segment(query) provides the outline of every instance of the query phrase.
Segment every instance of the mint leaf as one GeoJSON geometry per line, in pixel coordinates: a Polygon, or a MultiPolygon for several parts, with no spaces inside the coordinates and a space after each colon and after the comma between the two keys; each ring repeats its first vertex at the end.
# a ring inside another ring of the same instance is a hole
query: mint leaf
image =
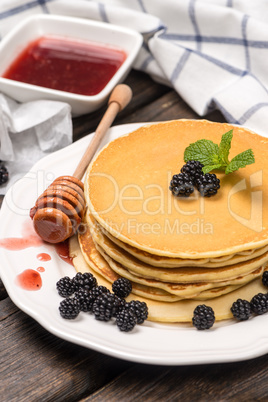
{"type": "Polygon", "coordinates": [[[243,168],[246,166],[255,162],[253,151],[250,149],[247,150],[235,156],[230,162],[227,166],[225,172],[227,174],[239,169],[239,168],[243,168]]]}
{"type": "Polygon", "coordinates": [[[209,173],[211,171],[217,169],[225,170],[225,168],[222,168],[222,164],[217,164],[213,165],[207,165],[202,168],[203,175],[204,174],[209,173]]]}
{"type": "Polygon", "coordinates": [[[231,143],[233,136],[233,129],[222,135],[221,141],[219,147],[219,155],[223,162],[227,164],[229,163],[228,159],[229,153],[231,147],[231,143]]]}
{"type": "Polygon", "coordinates": [[[255,162],[253,151],[249,149],[239,154],[229,161],[229,154],[231,147],[231,143],[233,136],[233,129],[223,134],[219,146],[210,140],[202,139],[190,144],[184,151],[184,158],[185,162],[191,160],[195,160],[201,162],[204,166],[202,170],[204,174],[208,173],[213,170],[217,169],[224,170],[226,174],[232,173],[234,171],[244,167],[255,162]]]}
{"type": "Polygon", "coordinates": [[[190,160],[196,160],[200,162],[205,165],[213,165],[219,163],[218,153],[219,151],[218,145],[214,143],[210,140],[201,139],[196,142],[189,145],[185,150],[184,155],[184,159],[186,162],[190,160]]]}

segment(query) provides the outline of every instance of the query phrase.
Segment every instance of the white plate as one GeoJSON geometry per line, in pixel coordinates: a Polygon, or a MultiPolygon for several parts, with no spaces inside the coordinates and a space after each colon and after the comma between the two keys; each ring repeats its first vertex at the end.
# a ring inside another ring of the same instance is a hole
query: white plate
{"type": "MultiPolygon", "coordinates": [[[[142,325],[138,325],[131,333],[121,333],[113,323],[105,323],[95,320],[93,316],[82,312],[77,319],[73,321],[64,320],[59,316],[58,307],[61,298],[57,293],[55,286],[56,282],[65,275],[74,276],[75,272],[73,267],[60,259],[52,245],[42,244],[37,247],[28,248],[18,251],[10,251],[4,248],[0,248],[0,274],[3,282],[13,302],[22,310],[32,317],[50,332],[61,338],[112,356],[127,360],[144,363],[170,365],[195,364],[237,361],[256,357],[268,353],[268,320],[266,315],[256,317],[249,321],[238,323],[232,320],[221,323],[216,323],[213,328],[208,331],[198,331],[189,325],[155,324],[147,321],[142,325]],[[44,267],[45,271],[41,275],[43,284],[39,291],[26,291],[16,285],[16,276],[26,269],[36,269],[40,266],[44,267]],[[47,253],[51,255],[51,261],[42,262],[37,259],[38,253],[47,253]]],[[[0,214],[1,223],[0,230],[0,239],[6,238],[21,237],[26,223],[30,224],[29,210],[34,204],[37,197],[55,177],[65,174],[72,174],[91,137],[87,136],[68,147],[46,157],[38,162],[25,177],[17,182],[8,192],[4,200],[0,214]]],[[[141,126],[143,124],[131,124],[114,127],[109,131],[106,142],[141,126]]]]}

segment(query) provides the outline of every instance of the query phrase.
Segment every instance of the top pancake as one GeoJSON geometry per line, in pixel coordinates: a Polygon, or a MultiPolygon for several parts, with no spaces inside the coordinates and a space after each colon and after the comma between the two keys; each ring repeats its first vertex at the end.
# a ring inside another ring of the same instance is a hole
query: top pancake
{"type": "Polygon", "coordinates": [[[263,207],[268,200],[268,177],[264,174],[268,166],[267,154],[268,150],[268,140],[244,128],[201,120],[178,120],[169,122],[143,126],[139,129],[110,143],[99,152],[89,167],[85,182],[85,194],[88,206],[95,219],[111,234],[122,241],[134,247],[156,255],[179,258],[213,258],[265,246],[268,242],[268,209],[263,207]],[[197,191],[188,198],[176,198],[170,192],[169,185],[172,175],[177,174],[184,163],[183,157],[185,148],[199,139],[207,139],[219,144],[223,134],[233,128],[234,133],[229,159],[249,148],[253,150],[256,162],[228,175],[223,172],[216,173],[221,181],[221,188],[215,196],[210,198],[201,197],[197,191]]]}

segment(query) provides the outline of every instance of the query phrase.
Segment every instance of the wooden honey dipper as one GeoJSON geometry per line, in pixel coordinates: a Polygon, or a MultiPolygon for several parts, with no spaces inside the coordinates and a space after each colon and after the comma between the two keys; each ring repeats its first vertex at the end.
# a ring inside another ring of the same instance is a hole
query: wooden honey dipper
{"type": "Polygon", "coordinates": [[[84,194],[84,186],[81,180],[102,139],[112,124],[117,114],[127,106],[132,97],[132,92],[129,86],[121,84],[114,88],[108,102],[108,107],[99,124],[91,141],[72,176],[61,176],[54,180],[42,194],[38,198],[34,206],[30,211],[30,216],[33,221],[33,225],[36,232],[44,241],[51,243],[58,243],[63,241],[75,234],[84,216],[86,205],[84,194]]]}

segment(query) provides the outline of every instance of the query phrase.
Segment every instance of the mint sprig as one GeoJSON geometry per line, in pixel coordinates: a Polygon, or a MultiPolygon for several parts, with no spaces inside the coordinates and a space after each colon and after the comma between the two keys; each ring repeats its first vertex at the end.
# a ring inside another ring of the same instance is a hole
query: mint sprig
{"type": "Polygon", "coordinates": [[[204,139],[199,140],[194,143],[190,144],[185,150],[184,154],[184,158],[185,162],[192,160],[196,160],[200,162],[204,165],[203,170],[202,168],[204,174],[216,169],[224,170],[226,174],[231,173],[237,170],[255,162],[254,154],[251,148],[237,155],[229,162],[229,153],[231,148],[231,144],[233,136],[233,130],[231,130],[222,135],[221,141],[219,145],[215,144],[213,141],[204,139]]]}

